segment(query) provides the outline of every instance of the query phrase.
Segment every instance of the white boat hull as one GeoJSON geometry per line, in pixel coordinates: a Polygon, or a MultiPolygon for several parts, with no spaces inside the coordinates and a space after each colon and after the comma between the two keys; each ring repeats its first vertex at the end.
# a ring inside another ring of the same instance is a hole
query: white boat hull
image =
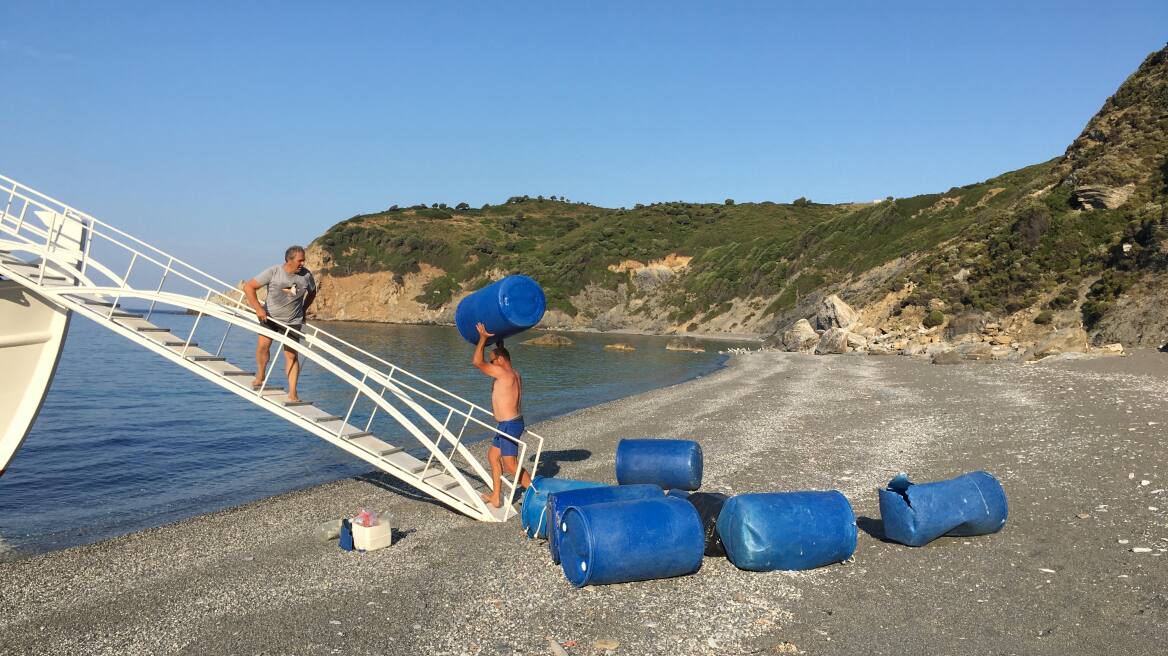
{"type": "Polygon", "coordinates": [[[64,342],[71,313],[13,281],[0,279],[0,475],[2,475],[34,423],[52,380],[64,342]]]}

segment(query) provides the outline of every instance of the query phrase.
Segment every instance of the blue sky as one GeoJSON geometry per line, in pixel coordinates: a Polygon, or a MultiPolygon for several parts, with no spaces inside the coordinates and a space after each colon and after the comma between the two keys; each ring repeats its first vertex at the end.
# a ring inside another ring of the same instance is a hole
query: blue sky
{"type": "Polygon", "coordinates": [[[789,201],[800,196],[829,203],[940,191],[1058,156],[1121,82],[1168,38],[1167,2],[1061,2],[891,3],[685,2],[368,2],[6,2],[0,3],[0,172],[44,191],[231,280],[246,277],[278,259],[288,242],[308,242],[340,219],[396,204],[501,202],[513,194],[563,195],[608,207],[671,200],[789,201]]]}

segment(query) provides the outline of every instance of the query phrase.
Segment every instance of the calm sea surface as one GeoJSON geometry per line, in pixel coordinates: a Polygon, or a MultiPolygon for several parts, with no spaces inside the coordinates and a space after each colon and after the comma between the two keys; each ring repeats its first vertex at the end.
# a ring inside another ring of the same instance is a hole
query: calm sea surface
{"type": "MultiPolygon", "coordinates": [[[[96,541],[281,493],[371,471],[370,465],[92,323],[74,317],[58,371],[35,426],[0,481],[0,559],[96,541]]],[[[730,343],[706,343],[707,353],[665,351],[665,338],[582,334],[572,336],[574,347],[554,349],[519,344],[526,335],[508,342],[515,364],[524,377],[524,414],[529,423],[702,375],[719,368],[726,358],[716,353],[730,343]],[[605,351],[603,346],[620,340],[638,348],[632,353],[605,351]]],[[[389,361],[481,405],[489,406],[489,380],[468,364],[473,350],[452,327],[327,323],[325,329],[389,361]]],[[[343,416],[352,397],[311,362],[302,373],[301,396],[343,416]]],[[[254,341],[243,334],[228,339],[223,355],[248,370],[254,370],[254,341]]],[[[403,444],[403,431],[388,418],[376,417],[373,431],[388,441],[403,444]]],[[[183,315],[155,315],[154,321],[184,335],[192,319],[183,315]]],[[[573,435],[545,435],[548,449],[571,448],[573,435]]],[[[354,418],[368,417],[366,409],[356,408],[354,418]]]]}

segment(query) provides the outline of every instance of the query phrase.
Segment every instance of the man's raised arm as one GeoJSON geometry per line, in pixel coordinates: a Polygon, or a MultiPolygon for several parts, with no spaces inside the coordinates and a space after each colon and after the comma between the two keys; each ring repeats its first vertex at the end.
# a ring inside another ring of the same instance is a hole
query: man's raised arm
{"type": "Polygon", "coordinates": [[[484,325],[481,322],[475,325],[479,333],[479,339],[476,345],[472,360],[472,364],[486,375],[496,378],[500,377],[505,373],[503,369],[497,365],[486,362],[484,352],[487,339],[494,335],[487,332],[484,325]]]}

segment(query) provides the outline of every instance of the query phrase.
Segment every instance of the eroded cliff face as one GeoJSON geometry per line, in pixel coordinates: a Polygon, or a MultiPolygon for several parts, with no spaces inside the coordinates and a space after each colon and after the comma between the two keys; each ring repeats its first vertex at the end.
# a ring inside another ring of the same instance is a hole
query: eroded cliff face
{"type": "Polygon", "coordinates": [[[313,271],[318,283],[318,294],[309,314],[314,318],[324,320],[368,321],[390,323],[449,323],[453,321],[453,308],[463,295],[458,296],[454,303],[433,310],[415,299],[423,294],[426,283],[445,274],[442,269],[423,263],[419,265],[420,271],[400,276],[390,272],[358,273],[345,276],[337,276],[321,272],[326,270],[327,254],[315,245],[306,250],[306,267],[313,271]]]}

